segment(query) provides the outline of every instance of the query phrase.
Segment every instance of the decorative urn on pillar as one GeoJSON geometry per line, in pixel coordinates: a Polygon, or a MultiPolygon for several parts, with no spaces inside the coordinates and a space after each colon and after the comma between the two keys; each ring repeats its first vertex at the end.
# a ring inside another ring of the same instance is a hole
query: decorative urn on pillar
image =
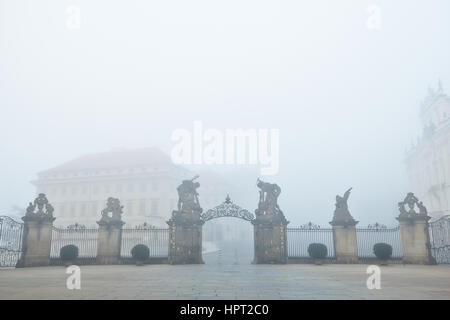
{"type": "Polygon", "coordinates": [[[50,263],[50,254],[53,222],[55,219],[53,216],[54,209],[47,199],[45,194],[40,193],[33,203],[30,202],[25,215],[22,219],[24,222],[24,231],[22,249],[23,247],[23,253],[16,266],[19,267],[42,266],[48,266],[50,263]]]}

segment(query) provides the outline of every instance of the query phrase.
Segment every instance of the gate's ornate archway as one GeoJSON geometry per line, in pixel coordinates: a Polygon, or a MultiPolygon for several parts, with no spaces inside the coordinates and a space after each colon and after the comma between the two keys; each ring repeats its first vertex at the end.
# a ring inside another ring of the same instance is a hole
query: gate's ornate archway
{"type": "Polygon", "coordinates": [[[233,203],[228,194],[225,201],[221,204],[213,208],[208,210],[200,215],[200,219],[204,221],[204,222],[208,221],[212,219],[223,217],[233,217],[240,218],[244,220],[251,221],[255,219],[255,216],[250,212],[233,203]]]}
{"type": "Polygon", "coordinates": [[[258,207],[255,211],[255,215],[233,203],[229,197],[221,204],[203,213],[199,203],[197,190],[201,185],[194,180],[199,176],[195,176],[192,180],[184,180],[177,189],[179,196],[177,210],[173,211],[171,219],[167,222],[169,226],[169,264],[194,264],[203,263],[202,252],[202,227],[205,222],[214,218],[227,217],[235,217],[251,222],[254,228],[254,256],[253,263],[287,263],[287,234],[286,229],[288,222],[285,218],[277,203],[277,199],[281,192],[281,188],[277,185],[257,180],[257,186],[260,190],[258,207]]]}

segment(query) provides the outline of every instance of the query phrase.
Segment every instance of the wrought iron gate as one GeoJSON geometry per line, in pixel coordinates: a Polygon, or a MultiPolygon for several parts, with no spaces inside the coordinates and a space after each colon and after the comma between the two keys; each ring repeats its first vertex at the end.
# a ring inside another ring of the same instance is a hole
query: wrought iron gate
{"type": "Polygon", "coordinates": [[[450,264],[450,215],[448,215],[430,223],[430,231],[431,251],[433,256],[438,264],[450,264]]]}
{"type": "Polygon", "coordinates": [[[17,263],[20,258],[22,251],[22,239],[24,226],[23,223],[18,222],[7,216],[0,216],[0,267],[15,267],[17,263]]]}

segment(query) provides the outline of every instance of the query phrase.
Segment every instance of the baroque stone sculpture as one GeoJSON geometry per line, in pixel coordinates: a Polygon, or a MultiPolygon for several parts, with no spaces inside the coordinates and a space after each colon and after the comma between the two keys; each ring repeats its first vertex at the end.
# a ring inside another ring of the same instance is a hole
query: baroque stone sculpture
{"type": "Polygon", "coordinates": [[[418,216],[418,215],[427,216],[427,210],[426,208],[421,201],[419,201],[417,197],[411,192],[409,192],[403,201],[398,203],[400,213],[399,217],[402,218],[408,218],[418,216]],[[417,213],[415,209],[416,205],[419,210],[419,213],[418,211],[417,213]],[[405,207],[407,206],[408,208],[405,207]]]}
{"type": "Polygon", "coordinates": [[[172,216],[176,217],[180,216],[186,218],[199,219],[202,212],[199,202],[197,189],[201,186],[199,182],[194,182],[199,176],[197,175],[190,180],[183,180],[181,185],[177,189],[179,198],[177,208],[178,209],[173,211],[172,216]]]}
{"type": "Polygon", "coordinates": [[[53,216],[54,208],[49,202],[44,193],[40,193],[33,203],[30,202],[26,210],[25,217],[22,219],[33,220],[48,220],[52,221],[56,219],[53,216]]]}
{"type": "Polygon", "coordinates": [[[350,195],[352,188],[349,188],[344,194],[342,197],[338,195],[336,195],[335,211],[334,212],[333,219],[331,223],[333,225],[356,225],[357,223],[351,215],[348,208],[348,199],[350,195]]]}
{"type": "Polygon", "coordinates": [[[97,223],[101,224],[105,224],[114,223],[124,224],[122,221],[121,216],[123,212],[123,207],[120,203],[120,200],[116,198],[110,197],[107,200],[106,207],[101,212],[101,216],[102,214],[100,221],[97,223]]]}
{"type": "Polygon", "coordinates": [[[260,196],[259,198],[258,209],[255,210],[255,214],[257,218],[262,216],[269,217],[273,217],[278,215],[284,217],[283,213],[280,209],[277,203],[277,200],[281,192],[281,188],[277,184],[273,184],[262,181],[258,177],[257,182],[257,186],[260,190],[259,192],[260,196]]]}
{"type": "Polygon", "coordinates": [[[202,226],[204,222],[201,218],[202,208],[200,207],[197,190],[200,186],[200,183],[194,181],[200,176],[197,175],[190,180],[183,180],[181,185],[177,189],[179,197],[177,209],[173,211],[171,219],[167,222],[169,226],[169,256],[168,260],[170,264],[187,264],[185,263],[199,264],[203,263],[202,254],[202,226]]]}
{"type": "Polygon", "coordinates": [[[257,186],[259,189],[259,200],[258,207],[255,211],[256,218],[250,221],[254,227],[254,256],[253,263],[257,264],[272,263],[282,264],[287,263],[287,226],[288,222],[278,205],[277,201],[282,189],[276,184],[267,183],[257,178],[257,186]]]}

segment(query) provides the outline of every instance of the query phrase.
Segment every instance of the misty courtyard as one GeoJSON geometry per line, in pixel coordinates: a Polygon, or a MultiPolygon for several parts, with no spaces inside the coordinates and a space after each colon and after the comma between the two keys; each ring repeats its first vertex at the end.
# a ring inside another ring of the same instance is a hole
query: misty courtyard
{"type": "Polygon", "coordinates": [[[254,265],[250,264],[226,265],[202,264],[204,265],[179,265],[175,266],[161,265],[134,266],[130,265],[108,266],[81,266],[81,289],[68,290],[66,286],[68,275],[65,267],[49,267],[0,270],[0,299],[389,299],[450,299],[450,265],[429,266],[417,265],[395,265],[381,266],[381,289],[368,289],[366,282],[370,275],[366,273],[368,265],[296,265],[292,264],[282,265],[254,265]]]}

